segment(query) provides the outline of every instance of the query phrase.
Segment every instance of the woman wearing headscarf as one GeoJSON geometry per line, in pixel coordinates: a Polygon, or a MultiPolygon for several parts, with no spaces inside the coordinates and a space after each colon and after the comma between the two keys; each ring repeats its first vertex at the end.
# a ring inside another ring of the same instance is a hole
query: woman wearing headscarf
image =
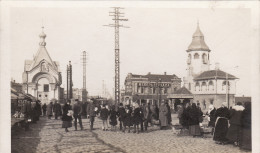
{"type": "Polygon", "coordinates": [[[127,126],[128,128],[128,133],[130,133],[130,126],[132,126],[132,115],[131,117],[132,111],[132,107],[131,109],[130,105],[126,105],[125,111],[126,111],[124,122],[123,121],[124,128],[123,133],[125,130],[127,126]]]}
{"type": "Polygon", "coordinates": [[[166,129],[167,125],[168,127],[168,121],[169,123],[168,119],[168,115],[167,117],[168,113],[168,109],[166,105],[165,106],[165,102],[162,102],[160,107],[159,110],[159,115],[160,125],[160,129],[166,129]]]}
{"type": "Polygon", "coordinates": [[[251,137],[251,102],[246,102],[245,104],[245,108],[242,113],[241,120],[241,128],[240,145],[240,149],[251,150],[252,150],[251,137]]]}
{"type": "Polygon", "coordinates": [[[183,106],[181,105],[177,105],[177,114],[178,114],[177,118],[179,118],[179,124],[182,124],[183,122],[183,116],[182,118],[183,110],[183,106]]]}
{"type": "Polygon", "coordinates": [[[223,102],[221,107],[216,110],[215,116],[216,120],[215,125],[215,129],[214,133],[213,140],[217,142],[215,143],[222,144],[226,144],[228,140],[226,137],[226,136],[228,129],[228,120],[230,116],[229,109],[227,107],[227,103],[225,102],[223,102]]]}
{"type": "Polygon", "coordinates": [[[184,108],[183,109],[182,117],[180,118],[182,118],[182,122],[181,125],[182,125],[184,129],[188,129],[189,127],[189,111],[191,107],[190,108],[190,103],[186,103],[184,108]]]}
{"type": "Polygon", "coordinates": [[[52,119],[51,118],[53,115],[53,102],[50,102],[47,106],[47,113],[48,119],[52,119]]]}
{"type": "Polygon", "coordinates": [[[244,110],[244,106],[243,108],[242,103],[238,102],[237,105],[233,106],[231,110],[230,111],[230,126],[227,133],[227,138],[230,140],[228,141],[232,143],[236,146],[240,145],[239,144],[239,139],[241,127],[241,121],[242,111],[244,110]]]}
{"type": "Polygon", "coordinates": [[[199,122],[200,124],[199,119],[203,114],[199,108],[197,107],[195,103],[193,103],[189,111],[189,129],[190,135],[194,136],[192,137],[201,136],[201,133],[199,124],[199,122]]]}
{"type": "Polygon", "coordinates": [[[70,101],[68,101],[63,107],[62,122],[63,120],[62,127],[63,128],[65,128],[65,131],[68,132],[69,132],[68,129],[70,127],[72,127],[72,114],[69,113],[69,110],[71,113],[72,109],[72,108],[70,104],[70,101]]]}

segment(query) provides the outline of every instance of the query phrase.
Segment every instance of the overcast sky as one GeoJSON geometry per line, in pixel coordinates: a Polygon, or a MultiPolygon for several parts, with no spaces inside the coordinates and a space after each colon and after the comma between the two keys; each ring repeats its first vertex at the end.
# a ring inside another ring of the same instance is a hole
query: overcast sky
{"type": "MultiPolygon", "coordinates": [[[[145,75],[149,72],[162,75],[165,71],[168,74],[175,74],[181,78],[186,76],[186,71],[187,49],[192,40],[192,36],[196,29],[197,24],[197,20],[199,20],[201,30],[205,37],[205,41],[211,50],[210,55],[211,69],[214,69],[216,61],[220,63],[220,69],[221,69],[240,78],[237,83],[237,95],[251,96],[251,91],[250,70],[251,65],[250,61],[253,55],[250,47],[251,43],[250,10],[241,8],[239,9],[206,9],[150,8],[141,8],[127,7],[122,11],[130,21],[121,23],[131,28],[126,28],[120,29],[120,52],[121,88],[128,73],[141,74],[145,75]]],[[[66,87],[66,66],[71,59],[73,68],[73,79],[74,87],[82,88],[82,63],[81,59],[82,51],[87,51],[88,55],[87,68],[87,88],[91,96],[92,95],[102,94],[102,81],[103,79],[111,95],[114,84],[113,80],[114,74],[114,29],[102,26],[113,22],[112,17],[107,13],[113,9],[104,7],[82,8],[42,8],[12,8],[10,12],[11,68],[11,77],[18,82],[22,82],[22,75],[25,60],[32,60],[39,47],[39,36],[43,24],[45,28],[44,31],[47,36],[46,41],[47,43],[46,48],[53,61],[59,61],[63,77],[63,87],[66,87]]]]}

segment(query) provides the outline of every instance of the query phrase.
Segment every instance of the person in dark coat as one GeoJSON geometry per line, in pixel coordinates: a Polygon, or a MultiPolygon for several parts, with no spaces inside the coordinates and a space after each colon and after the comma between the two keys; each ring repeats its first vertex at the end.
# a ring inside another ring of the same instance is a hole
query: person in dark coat
{"type": "Polygon", "coordinates": [[[185,108],[184,106],[182,115],[181,119],[182,117],[182,121],[181,125],[182,125],[184,129],[188,129],[189,127],[189,119],[190,121],[189,115],[189,111],[191,107],[190,108],[190,103],[186,103],[185,108]]]}
{"type": "Polygon", "coordinates": [[[147,131],[148,123],[151,123],[151,115],[150,104],[148,101],[148,103],[144,105],[143,111],[144,121],[144,130],[147,131]]]}
{"type": "Polygon", "coordinates": [[[62,128],[65,128],[65,132],[69,132],[68,129],[70,127],[72,127],[72,114],[68,113],[71,112],[72,112],[72,108],[70,104],[70,100],[67,101],[67,102],[63,107],[62,122],[63,120],[62,124],[62,128]]]}
{"type": "Polygon", "coordinates": [[[46,115],[47,106],[45,102],[42,107],[43,116],[47,116],[46,115]]]}
{"type": "Polygon", "coordinates": [[[203,114],[201,110],[197,107],[195,103],[194,102],[188,112],[189,114],[189,131],[190,135],[194,136],[192,137],[201,136],[200,126],[199,125],[200,121],[199,120],[200,118],[203,114]]]}
{"type": "Polygon", "coordinates": [[[215,122],[216,120],[215,115],[216,109],[213,105],[209,105],[209,109],[207,113],[205,114],[208,115],[208,122],[209,120],[208,126],[211,127],[215,127],[215,122]]]}
{"type": "Polygon", "coordinates": [[[124,133],[125,127],[123,127],[123,123],[125,118],[126,112],[125,111],[125,107],[124,109],[122,102],[121,104],[120,102],[118,111],[119,115],[119,120],[120,130],[123,130],[124,133]]]}
{"type": "Polygon", "coordinates": [[[160,129],[166,129],[167,125],[168,127],[168,121],[169,123],[168,118],[168,109],[165,103],[166,102],[162,102],[160,107],[159,110],[159,115],[160,125],[160,129]]]}
{"type": "Polygon", "coordinates": [[[229,141],[228,140],[226,137],[228,129],[228,120],[230,116],[230,113],[228,108],[227,107],[227,102],[223,102],[221,107],[216,110],[215,117],[216,118],[215,129],[213,139],[216,143],[221,144],[225,144],[229,141]]]}
{"type": "Polygon", "coordinates": [[[171,113],[171,109],[168,103],[169,102],[165,102],[166,106],[168,110],[167,118],[168,120],[168,125],[171,125],[172,120],[171,113]]]}
{"type": "Polygon", "coordinates": [[[23,124],[24,122],[25,131],[27,131],[31,128],[29,128],[29,123],[31,120],[31,109],[32,111],[31,106],[31,99],[27,98],[23,103],[21,110],[21,111],[24,115],[24,120],[23,124]]]}
{"type": "Polygon", "coordinates": [[[241,125],[241,119],[242,113],[244,109],[244,106],[243,108],[242,103],[238,102],[237,105],[233,106],[231,110],[230,111],[230,121],[229,119],[230,126],[227,133],[227,136],[226,137],[230,140],[228,141],[232,143],[236,146],[238,146],[240,142],[239,137],[240,139],[241,125]]]}
{"type": "Polygon", "coordinates": [[[95,118],[95,117],[97,113],[98,108],[96,107],[95,106],[94,102],[92,99],[88,105],[87,110],[88,117],[90,122],[90,131],[94,130],[93,129],[95,118]]]}
{"type": "Polygon", "coordinates": [[[128,128],[128,133],[130,133],[130,126],[132,126],[133,125],[132,120],[132,107],[131,109],[130,105],[126,105],[125,112],[126,110],[125,119],[124,117],[124,122],[123,123],[125,128],[124,128],[125,130],[127,126],[128,128]]]}
{"type": "Polygon", "coordinates": [[[57,118],[62,115],[62,112],[60,103],[57,101],[56,100],[53,107],[53,111],[55,114],[55,119],[59,119],[57,118]]]}
{"type": "Polygon", "coordinates": [[[75,131],[77,131],[77,121],[78,119],[79,123],[81,130],[83,130],[82,119],[81,117],[82,113],[82,106],[78,100],[79,99],[74,100],[76,101],[74,105],[73,106],[72,110],[73,110],[74,123],[75,131]]]}
{"type": "Polygon", "coordinates": [[[251,137],[252,139],[251,132],[251,102],[246,102],[245,104],[245,108],[242,113],[241,118],[241,127],[240,144],[240,149],[248,150],[251,151],[252,149],[252,141],[251,137]]]}
{"type": "Polygon", "coordinates": [[[108,129],[108,125],[107,120],[109,115],[109,111],[105,106],[105,104],[103,104],[101,108],[100,115],[100,117],[103,123],[102,129],[104,130],[102,131],[107,131],[108,129]]]}
{"type": "Polygon", "coordinates": [[[142,118],[141,112],[142,113],[138,103],[135,103],[134,106],[133,117],[134,129],[134,133],[137,133],[138,135],[139,131],[139,126],[141,122],[142,118]]]}
{"type": "Polygon", "coordinates": [[[36,102],[34,99],[31,103],[31,115],[32,123],[36,123],[37,121],[37,117],[38,113],[36,107],[36,102]]]}
{"type": "Polygon", "coordinates": [[[117,118],[119,115],[117,111],[116,112],[116,108],[115,105],[112,105],[111,109],[109,115],[110,113],[110,121],[109,122],[111,126],[111,130],[114,131],[116,131],[117,119],[117,118]]]}
{"type": "Polygon", "coordinates": [[[39,121],[39,118],[42,114],[40,102],[38,99],[36,102],[36,113],[37,111],[36,121],[39,121]]]}
{"type": "Polygon", "coordinates": [[[53,102],[50,102],[47,106],[47,113],[48,119],[52,119],[51,118],[53,115],[53,102]]]}

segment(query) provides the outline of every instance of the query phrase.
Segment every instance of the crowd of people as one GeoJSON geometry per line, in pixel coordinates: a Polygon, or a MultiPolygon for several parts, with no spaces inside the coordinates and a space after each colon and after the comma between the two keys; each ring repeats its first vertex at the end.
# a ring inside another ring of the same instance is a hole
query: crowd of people
{"type": "MultiPolygon", "coordinates": [[[[93,131],[95,117],[99,117],[102,121],[102,131],[108,131],[108,125],[112,126],[109,130],[113,131],[132,132],[134,133],[147,132],[149,123],[151,126],[158,125],[162,131],[171,127],[171,109],[167,102],[163,101],[162,102],[159,107],[155,104],[145,103],[139,104],[134,102],[132,105],[127,105],[123,106],[121,102],[117,108],[115,105],[110,106],[106,105],[98,105],[92,100],[90,100],[85,108],[81,102],[76,99],[72,105],[69,99],[63,106],[56,100],[51,101],[48,105],[44,104],[41,105],[40,101],[27,98],[23,103],[19,109],[24,118],[24,123],[25,130],[29,130],[29,123],[35,123],[39,120],[40,116],[47,116],[50,120],[54,115],[54,119],[62,119],[62,128],[65,128],[65,132],[69,132],[68,128],[72,127],[73,119],[75,130],[77,130],[78,122],[81,130],[83,130],[82,117],[84,110],[87,114],[87,118],[89,118],[89,129],[93,131]],[[117,129],[117,125],[119,125],[119,129],[117,129]]],[[[221,107],[217,109],[211,104],[207,112],[204,115],[198,103],[187,103],[184,105],[178,105],[178,114],[179,122],[183,128],[188,130],[190,135],[194,137],[199,137],[203,136],[202,123],[205,117],[207,117],[208,123],[208,127],[212,127],[213,140],[218,144],[226,144],[230,143],[240,147],[242,149],[251,150],[251,103],[249,102],[244,104],[244,106],[238,102],[235,106],[228,108],[226,102],[223,102],[221,107]]]]}
{"type": "Polygon", "coordinates": [[[212,127],[212,131],[213,139],[217,144],[234,144],[234,146],[238,146],[242,149],[251,150],[251,102],[246,103],[243,108],[242,103],[238,102],[235,106],[228,108],[226,102],[223,102],[221,107],[217,109],[211,104],[208,111],[204,115],[200,108],[198,104],[192,103],[192,106],[188,102],[183,108],[182,105],[178,105],[178,114],[179,122],[184,128],[189,130],[189,134],[195,137],[202,137],[202,122],[207,115],[208,121],[208,127],[212,127]]]}

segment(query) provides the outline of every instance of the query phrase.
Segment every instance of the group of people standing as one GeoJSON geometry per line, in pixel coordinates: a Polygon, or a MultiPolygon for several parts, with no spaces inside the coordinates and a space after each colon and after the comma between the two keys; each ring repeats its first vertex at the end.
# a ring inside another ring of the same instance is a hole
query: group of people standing
{"type": "Polygon", "coordinates": [[[218,144],[225,144],[230,143],[235,145],[233,146],[238,146],[242,149],[251,150],[251,102],[245,103],[245,107],[242,106],[242,103],[239,102],[234,106],[229,109],[226,102],[224,102],[221,107],[217,109],[214,115],[215,119],[216,119],[215,126],[215,130],[213,138],[218,144]]]}
{"type": "Polygon", "coordinates": [[[103,123],[102,130],[107,131],[108,129],[108,120],[112,131],[116,131],[116,125],[118,124],[117,120],[119,121],[119,125],[120,131],[125,132],[126,130],[129,134],[131,130],[131,127],[133,127],[133,133],[146,132],[147,132],[148,124],[150,123],[151,125],[156,124],[156,122],[160,125],[161,129],[166,129],[171,123],[171,116],[170,107],[164,102],[162,102],[160,108],[157,107],[157,105],[150,105],[150,103],[143,103],[141,106],[137,103],[133,103],[133,105],[132,106],[128,105],[123,106],[122,102],[121,104],[120,102],[119,107],[116,112],[116,107],[113,105],[110,110],[107,105],[106,107],[104,104],[101,108],[100,113],[100,118],[102,119],[103,123]]]}
{"type": "Polygon", "coordinates": [[[202,136],[202,133],[200,125],[203,121],[203,118],[206,114],[208,117],[208,127],[212,127],[213,140],[218,144],[225,144],[230,143],[243,149],[251,150],[251,102],[245,103],[245,107],[242,106],[242,103],[238,102],[235,106],[228,108],[226,102],[223,102],[220,108],[216,109],[212,104],[209,107],[209,109],[204,116],[199,106],[194,103],[190,106],[189,102],[183,108],[180,104],[178,107],[178,114],[179,122],[184,128],[189,129],[189,134],[194,137],[198,136],[202,136]]]}

